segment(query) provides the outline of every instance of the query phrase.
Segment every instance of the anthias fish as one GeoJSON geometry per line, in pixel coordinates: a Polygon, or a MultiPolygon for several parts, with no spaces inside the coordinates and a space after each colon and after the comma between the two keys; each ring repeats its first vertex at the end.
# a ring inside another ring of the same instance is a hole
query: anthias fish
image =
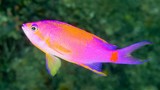
{"type": "Polygon", "coordinates": [[[64,22],[53,20],[43,20],[41,21],[32,22],[24,24],[23,24],[22,28],[24,32],[33,45],[34,45],[41,50],[46,54],[46,65],[49,72],[53,77],[57,72],[61,65],[61,62],[59,58],[78,65],[90,70],[98,74],[105,76],[106,74],[102,72],[102,63],[127,64],[141,64],[147,61],[146,59],[142,61],[136,58],[132,57],[131,53],[141,47],[148,44],[152,44],[150,42],[146,41],[139,42],[129,46],[121,49],[117,49],[117,46],[114,45],[109,43],[93,34],[92,34],[81,29],[71,25],[64,22]]]}

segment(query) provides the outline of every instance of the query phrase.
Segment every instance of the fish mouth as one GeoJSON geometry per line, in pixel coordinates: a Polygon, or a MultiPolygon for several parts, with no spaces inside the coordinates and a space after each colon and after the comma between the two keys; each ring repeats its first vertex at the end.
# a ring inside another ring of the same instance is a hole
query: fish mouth
{"type": "Polygon", "coordinates": [[[23,24],[22,25],[22,29],[25,30],[25,26],[27,25],[23,24]]]}
{"type": "Polygon", "coordinates": [[[25,25],[27,24],[22,24],[22,27],[21,27],[24,33],[27,35],[29,34],[29,30],[27,26],[25,25]]]}

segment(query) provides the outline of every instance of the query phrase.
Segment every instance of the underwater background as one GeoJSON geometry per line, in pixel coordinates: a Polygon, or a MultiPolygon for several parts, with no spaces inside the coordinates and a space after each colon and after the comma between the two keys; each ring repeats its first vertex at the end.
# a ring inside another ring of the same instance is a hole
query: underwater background
{"type": "Polygon", "coordinates": [[[160,50],[160,0],[0,0],[0,90],[160,90],[160,50]],[[45,19],[51,19],[58,20],[66,22],[83,29],[96,35],[104,39],[110,43],[116,45],[120,48],[127,46],[140,41],[147,40],[153,42],[153,44],[144,47],[132,54],[139,58],[145,59],[149,59],[150,61],[140,65],[128,65],[104,64],[104,72],[108,72],[108,77],[103,77],[98,75],[88,70],[76,65],[67,62],[62,59],[62,65],[56,76],[52,77],[47,73],[45,62],[45,57],[44,53],[33,46],[24,34],[21,28],[21,24],[28,22],[40,20],[44,20],[45,19]]]}

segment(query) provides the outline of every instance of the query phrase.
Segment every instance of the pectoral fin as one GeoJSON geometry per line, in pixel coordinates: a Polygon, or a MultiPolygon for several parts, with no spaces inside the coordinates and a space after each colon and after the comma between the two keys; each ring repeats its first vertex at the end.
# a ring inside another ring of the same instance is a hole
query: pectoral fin
{"type": "Polygon", "coordinates": [[[60,59],[50,54],[46,54],[46,66],[48,71],[50,75],[54,76],[57,72],[59,69],[61,65],[61,63],[60,59]]]}
{"type": "Polygon", "coordinates": [[[62,54],[67,54],[71,52],[71,51],[62,45],[56,42],[54,42],[50,47],[56,51],[62,54]]]}

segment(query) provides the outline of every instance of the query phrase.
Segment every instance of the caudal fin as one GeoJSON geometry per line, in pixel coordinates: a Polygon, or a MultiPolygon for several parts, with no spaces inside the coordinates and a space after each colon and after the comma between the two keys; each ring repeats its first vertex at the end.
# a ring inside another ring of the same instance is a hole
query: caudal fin
{"type": "Polygon", "coordinates": [[[140,59],[135,58],[131,56],[131,53],[136,50],[143,46],[150,44],[152,43],[147,41],[141,41],[143,42],[139,42],[124,48],[117,50],[118,52],[118,60],[114,63],[121,64],[141,64],[147,61],[149,60],[145,60],[141,61],[140,59]]]}

